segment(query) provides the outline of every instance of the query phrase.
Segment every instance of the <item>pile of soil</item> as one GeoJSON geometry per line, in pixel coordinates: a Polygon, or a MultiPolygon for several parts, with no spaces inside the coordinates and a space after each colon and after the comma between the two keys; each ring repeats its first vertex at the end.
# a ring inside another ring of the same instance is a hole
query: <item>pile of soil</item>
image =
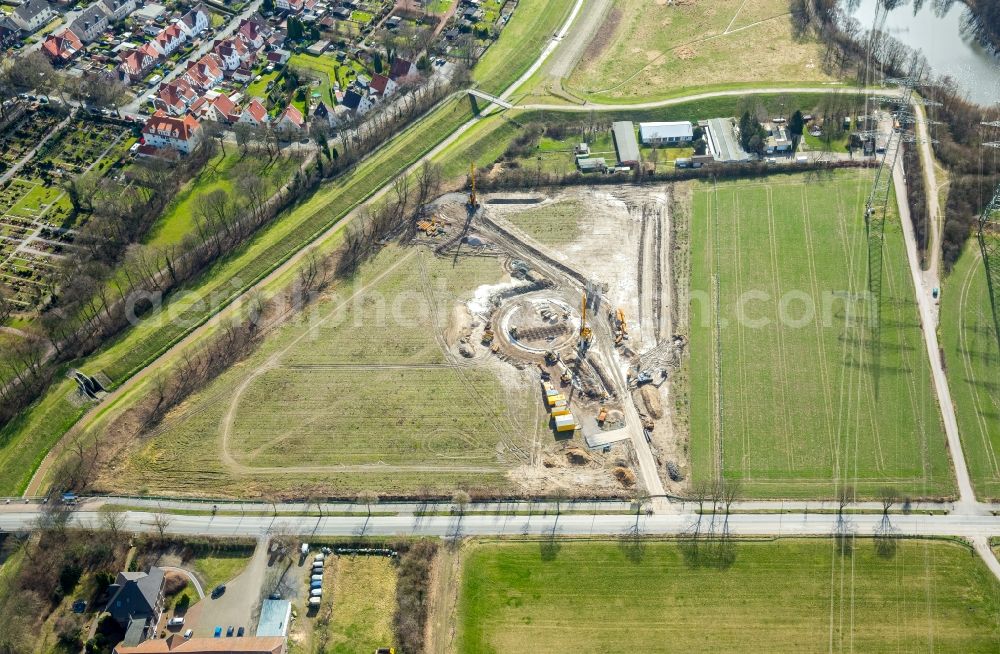
{"type": "Polygon", "coordinates": [[[636,482],[635,474],[628,468],[619,466],[612,471],[614,476],[624,487],[629,488],[633,487],[636,482]]]}
{"type": "Polygon", "coordinates": [[[663,418],[664,414],[658,390],[654,387],[646,385],[642,387],[640,393],[648,414],[655,419],[659,419],[663,418]]]}
{"type": "Polygon", "coordinates": [[[586,452],[578,448],[572,448],[566,451],[566,457],[569,463],[573,465],[584,465],[589,464],[592,460],[591,456],[586,452]]]}

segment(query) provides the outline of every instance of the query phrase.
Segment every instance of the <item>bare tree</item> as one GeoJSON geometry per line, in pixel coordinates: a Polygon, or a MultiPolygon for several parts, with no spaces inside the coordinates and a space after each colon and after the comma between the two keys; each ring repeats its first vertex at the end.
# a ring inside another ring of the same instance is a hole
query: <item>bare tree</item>
{"type": "Polygon", "coordinates": [[[369,490],[365,490],[358,493],[357,498],[357,503],[367,506],[367,517],[370,518],[372,511],[372,506],[377,504],[379,501],[379,496],[375,491],[369,490]]]}
{"type": "Polygon", "coordinates": [[[469,493],[463,490],[457,490],[452,496],[452,502],[456,511],[460,514],[464,514],[467,506],[471,500],[469,493]]]}
{"type": "Polygon", "coordinates": [[[103,529],[109,532],[112,543],[117,543],[125,524],[125,512],[112,506],[101,515],[100,524],[103,529]]]}
{"type": "Polygon", "coordinates": [[[166,532],[172,522],[172,518],[167,514],[166,514],[161,511],[154,514],[153,524],[156,530],[160,540],[163,540],[166,532]]]}

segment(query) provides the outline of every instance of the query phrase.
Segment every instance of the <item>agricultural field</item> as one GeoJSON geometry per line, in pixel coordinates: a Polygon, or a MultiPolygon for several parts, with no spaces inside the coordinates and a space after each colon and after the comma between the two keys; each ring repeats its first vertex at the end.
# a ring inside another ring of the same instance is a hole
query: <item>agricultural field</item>
{"type": "Polygon", "coordinates": [[[993,652],[1000,646],[1000,584],[967,546],[945,541],[900,540],[892,556],[880,555],[870,540],[857,540],[845,554],[832,539],[731,542],[733,561],[724,566],[699,560],[689,544],[671,541],[643,543],[639,549],[614,542],[494,542],[471,545],[465,556],[458,608],[458,652],[495,653],[534,651],[613,652],[659,651],[669,642],[671,651],[696,652],[741,651],[751,642],[759,651],[906,651],[993,652]]]}
{"type": "Polygon", "coordinates": [[[966,462],[977,494],[981,499],[993,501],[1000,496],[1000,383],[1000,361],[992,318],[984,268],[978,244],[974,239],[970,239],[965,250],[944,283],[941,302],[941,315],[953,317],[941,320],[940,335],[947,366],[951,393],[955,406],[966,462]]]}
{"type": "Polygon", "coordinates": [[[595,35],[569,78],[563,82],[563,89],[570,94],[593,102],[616,103],[638,102],[678,96],[689,92],[753,86],[793,86],[799,83],[832,81],[821,67],[823,51],[818,41],[796,37],[787,0],[699,0],[671,3],[636,0],[616,0],[607,18],[595,35]]]}
{"type": "Polygon", "coordinates": [[[324,605],[319,609],[320,619],[315,621],[311,650],[318,653],[351,654],[358,652],[372,652],[381,647],[390,647],[394,644],[393,617],[396,608],[397,576],[396,565],[391,558],[377,556],[337,556],[328,558],[324,578],[324,605]]]}
{"type": "Polygon", "coordinates": [[[874,496],[880,487],[891,486],[901,495],[915,497],[951,496],[954,489],[942,426],[920,329],[900,225],[892,218],[886,224],[880,350],[872,348],[867,293],[867,239],[862,215],[871,175],[860,170],[821,176],[775,176],[762,181],[695,185],[691,231],[692,255],[690,315],[690,457],[694,482],[720,475],[741,483],[744,494],[754,497],[833,497],[842,484],[853,484],[861,496],[874,496]]]}
{"type": "Polygon", "coordinates": [[[572,200],[528,209],[524,211],[510,214],[508,219],[520,230],[540,243],[551,246],[567,245],[576,241],[581,235],[580,222],[587,214],[587,209],[582,201],[572,200]]]}
{"type": "Polygon", "coordinates": [[[499,281],[503,274],[497,260],[486,258],[440,259],[424,248],[391,249],[378,256],[354,281],[340,285],[297,322],[276,330],[253,356],[223,374],[166,419],[161,426],[132,445],[124,460],[98,482],[106,489],[140,488],[143,493],[263,494],[301,491],[309,484],[335,495],[370,487],[386,493],[413,492],[421,487],[451,489],[460,484],[505,486],[505,471],[524,462],[539,421],[528,385],[500,381],[490,359],[479,365],[443,355],[455,326],[456,306],[480,285],[499,281]]]}

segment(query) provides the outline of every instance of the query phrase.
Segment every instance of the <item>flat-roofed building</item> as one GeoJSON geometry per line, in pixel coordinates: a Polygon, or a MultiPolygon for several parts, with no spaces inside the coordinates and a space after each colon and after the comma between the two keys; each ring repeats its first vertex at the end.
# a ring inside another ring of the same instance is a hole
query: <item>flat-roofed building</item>
{"type": "Polygon", "coordinates": [[[639,165],[640,159],[639,147],[636,137],[634,126],[631,121],[615,121],[612,126],[612,132],[619,164],[619,165],[632,167],[639,165]]]}
{"type": "Polygon", "coordinates": [[[639,123],[640,142],[645,145],[677,145],[689,143],[693,140],[693,125],[685,120],[677,122],[653,122],[639,123]]]}

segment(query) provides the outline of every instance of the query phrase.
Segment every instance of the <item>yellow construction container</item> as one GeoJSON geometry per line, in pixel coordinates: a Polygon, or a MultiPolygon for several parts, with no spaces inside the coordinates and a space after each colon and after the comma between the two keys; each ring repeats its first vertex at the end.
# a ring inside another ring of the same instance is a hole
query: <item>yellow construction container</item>
{"type": "Polygon", "coordinates": [[[557,432],[561,432],[574,431],[577,427],[574,416],[571,414],[556,416],[554,417],[555,427],[557,432]]]}
{"type": "Polygon", "coordinates": [[[556,389],[550,388],[545,390],[546,397],[547,396],[551,396],[560,394],[560,391],[556,389]]]}
{"type": "Polygon", "coordinates": [[[557,394],[555,395],[551,395],[547,397],[548,405],[549,407],[555,406],[556,402],[560,400],[565,401],[565,397],[561,394],[557,394]]]}
{"type": "Polygon", "coordinates": [[[553,407],[551,414],[553,416],[559,416],[572,415],[569,409],[565,405],[561,406],[553,407]]]}

